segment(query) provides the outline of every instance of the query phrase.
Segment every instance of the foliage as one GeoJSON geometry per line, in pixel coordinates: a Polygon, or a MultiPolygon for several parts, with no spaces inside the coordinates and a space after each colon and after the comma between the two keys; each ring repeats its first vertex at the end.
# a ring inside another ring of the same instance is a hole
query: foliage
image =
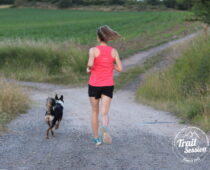
{"type": "Polygon", "coordinates": [[[44,81],[62,83],[76,83],[83,82],[87,78],[85,70],[87,59],[87,52],[89,47],[96,45],[96,30],[99,25],[107,24],[124,36],[124,40],[110,42],[110,44],[118,50],[121,57],[125,57],[147,48],[155,46],[159,44],[170,40],[176,35],[180,35],[188,29],[190,30],[195,25],[185,25],[185,19],[191,14],[187,12],[169,12],[171,11],[160,12],[156,11],[152,12],[105,12],[89,11],[67,10],[49,10],[43,9],[14,8],[10,9],[4,9],[0,10],[0,15],[8,16],[1,19],[0,36],[1,36],[0,47],[0,72],[6,76],[23,80],[38,81],[44,81]],[[135,22],[135,28],[129,26],[135,22]]]}
{"type": "Polygon", "coordinates": [[[4,130],[5,126],[4,125],[9,121],[18,115],[18,114],[26,112],[27,109],[29,108],[30,100],[28,96],[20,86],[12,82],[9,82],[0,77],[0,131],[3,130],[4,130]]]}
{"type": "Polygon", "coordinates": [[[194,0],[176,0],[177,4],[177,8],[183,10],[187,10],[192,8],[194,4],[194,0]]]}
{"type": "Polygon", "coordinates": [[[163,3],[167,8],[176,8],[177,4],[176,0],[164,0],[163,3]]]}
{"type": "Polygon", "coordinates": [[[6,77],[30,81],[45,81],[57,83],[77,83],[81,81],[82,75],[85,75],[85,71],[87,60],[87,54],[81,49],[71,42],[57,43],[50,41],[43,41],[19,40],[14,40],[12,41],[6,40],[0,43],[0,72],[6,77]]]}
{"type": "Polygon", "coordinates": [[[13,4],[14,2],[14,0],[0,0],[0,5],[3,4],[13,4]]]}
{"type": "Polygon", "coordinates": [[[210,24],[210,1],[208,0],[196,0],[194,3],[196,4],[194,5],[193,10],[195,14],[199,19],[208,24],[210,24]]]}
{"type": "Polygon", "coordinates": [[[205,129],[210,129],[210,64],[209,56],[210,52],[210,37],[206,37],[202,36],[188,45],[185,44],[185,49],[178,58],[172,66],[161,72],[152,75],[147,78],[137,92],[137,96],[138,100],[142,101],[146,100],[146,102],[160,108],[166,105],[165,109],[176,113],[185,120],[192,122],[199,125],[205,129]]]}
{"type": "Polygon", "coordinates": [[[73,4],[72,0],[60,0],[58,3],[58,7],[63,8],[69,7],[73,5],[73,4]]]}
{"type": "Polygon", "coordinates": [[[160,4],[160,1],[158,0],[145,0],[146,3],[152,5],[156,5],[160,4]]]}
{"type": "Polygon", "coordinates": [[[23,5],[31,2],[35,3],[33,2],[42,2],[55,4],[59,5],[57,6],[61,8],[65,8],[75,5],[113,5],[117,4],[118,5],[122,5],[126,3],[128,1],[124,0],[15,0],[15,4],[18,5],[23,5]]]}
{"type": "Polygon", "coordinates": [[[29,1],[25,0],[15,0],[14,3],[16,6],[23,6],[29,1]]]}

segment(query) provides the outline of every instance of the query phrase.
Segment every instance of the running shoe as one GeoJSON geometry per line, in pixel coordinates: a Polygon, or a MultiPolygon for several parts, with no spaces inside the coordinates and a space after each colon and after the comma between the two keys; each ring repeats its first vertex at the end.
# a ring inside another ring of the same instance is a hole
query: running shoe
{"type": "Polygon", "coordinates": [[[101,139],[99,137],[97,138],[93,138],[93,142],[97,145],[101,145],[102,143],[101,139]]]}
{"type": "Polygon", "coordinates": [[[102,127],[101,130],[103,142],[106,144],[111,144],[112,142],[112,138],[107,129],[107,127],[102,127]]]}

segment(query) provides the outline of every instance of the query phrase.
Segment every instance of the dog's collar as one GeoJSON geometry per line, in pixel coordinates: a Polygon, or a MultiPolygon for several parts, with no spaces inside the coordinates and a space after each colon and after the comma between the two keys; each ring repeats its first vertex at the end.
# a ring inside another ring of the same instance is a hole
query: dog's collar
{"type": "Polygon", "coordinates": [[[64,103],[62,101],[59,100],[55,102],[59,104],[63,107],[64,107],[64,103]]]}

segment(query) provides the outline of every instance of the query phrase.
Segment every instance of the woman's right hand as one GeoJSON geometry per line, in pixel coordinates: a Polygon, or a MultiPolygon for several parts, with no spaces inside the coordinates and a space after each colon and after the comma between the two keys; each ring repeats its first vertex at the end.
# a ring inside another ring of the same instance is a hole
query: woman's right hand
{"type": "Polygon", "coordinates": [[[86,71],[89,75],[91,72],[91,71],[89,67],[87,67],[86,71]]]}
{"type": "Polygon", "coordinates": [[[94,52],[94,48],[90,48],[89,53],[89,57],[86,71],[89,75],[91,72],[91,68],[93,67],[94,63],[94,59],[95,57],[94,52]]]}

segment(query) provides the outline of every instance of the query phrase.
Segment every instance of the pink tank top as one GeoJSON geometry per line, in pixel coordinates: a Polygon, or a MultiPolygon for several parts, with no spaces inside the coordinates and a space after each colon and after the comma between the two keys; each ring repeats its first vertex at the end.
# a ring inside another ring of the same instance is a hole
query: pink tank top
{"type": "Polygon", "coordinates": [[[112,55],[112,47],[110,46],[102,45],[98,45],[100,46],[96,46],[99,50],[100,51],[98,56],[95,57],[93,66],[91,70],[91,73],[89,81],[89,85],[96,86],[96,87],[107,86],[113,86],[114,84],[113,74],[114,66],[114,58],[112,55]]]}

